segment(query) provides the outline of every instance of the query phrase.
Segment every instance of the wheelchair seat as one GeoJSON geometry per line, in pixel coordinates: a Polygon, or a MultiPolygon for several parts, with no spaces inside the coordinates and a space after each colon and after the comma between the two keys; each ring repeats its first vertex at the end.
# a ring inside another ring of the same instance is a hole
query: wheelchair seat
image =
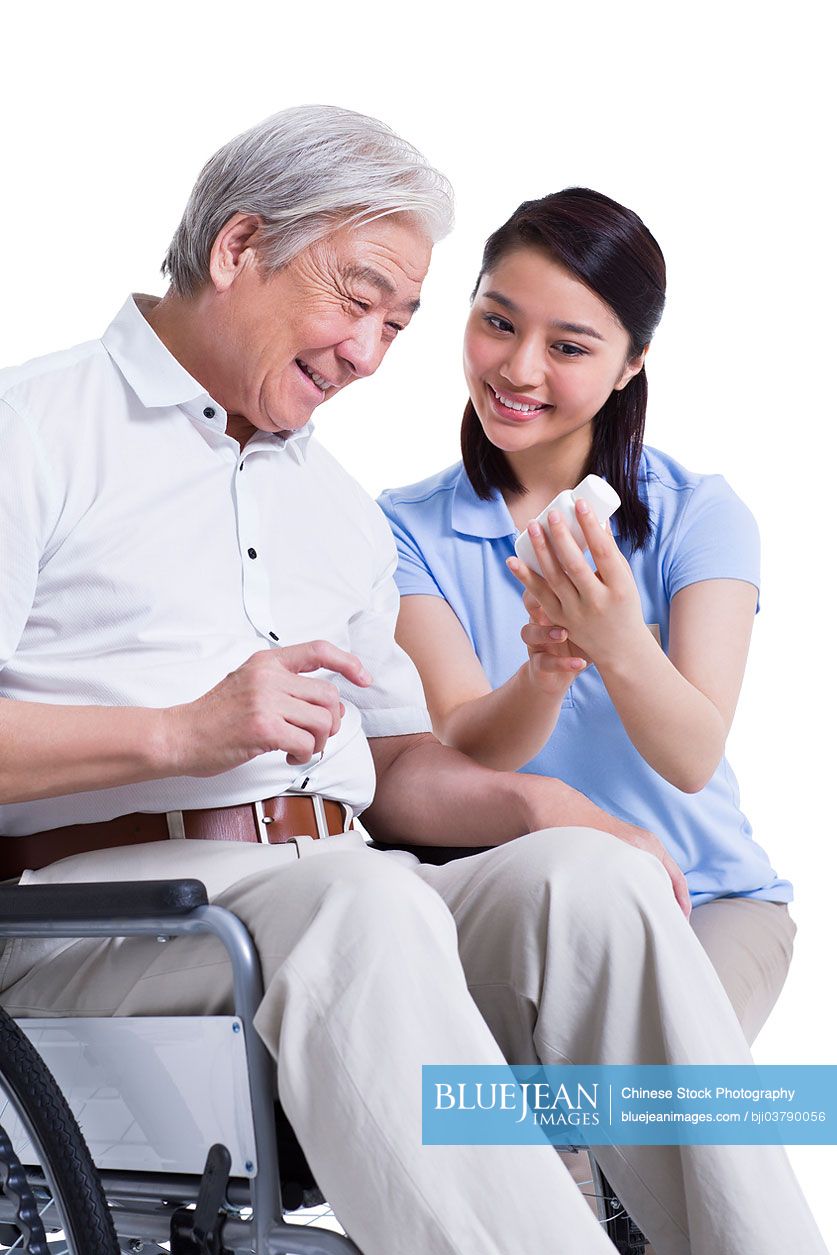
{"type": "MultiPolygon", "coordinates": [[[[253,1018],[263,992],[257,953],[243,923],[228,911],[208,903],[204,885],[194,880],[36,886],[0,886],[0,938],[156,936],[161,939],[196,933],[214,934],[226,946],[232,967],[234,1015],[198,1017],[58,1017],[22,1019],[18,1023],[54,1074],[87,1140],[102,1181],[123,1251],[158,1250],[171,1241],[172,1255],[252,1255],[360,1255],[350,1238],[326,1229],[286,1222],[284,1213],[320,1198],[304,1155],[283,1112],[275,1101],[275,1070],[269,1054],[253,1028],[253,1018]]],[[[41,1190],[46,1184],[36,1164],[31,1171],[41,1190]]]]}

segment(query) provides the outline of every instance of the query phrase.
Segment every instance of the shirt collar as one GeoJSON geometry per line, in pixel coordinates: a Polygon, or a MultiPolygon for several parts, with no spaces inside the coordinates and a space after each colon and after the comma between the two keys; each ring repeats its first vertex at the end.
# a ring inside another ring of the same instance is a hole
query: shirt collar
{"type": "Polygon", "coordinates": [[[478,497],[463,466],[458,476],[452,497],[451,518],[452,529],[461,534],[488,539],[493,539],[517,535],[518,530],[499,491],[493,488],[491,498],[484,500],[478,497]]]}
{"type": "MultiPolygon", "coordinates": [[[[131,294],[102,337],[102,343],[114,363],[145,408],[181,406],[193,420],[222,432],[226,431],[227,413],[186,370],[156,335],[143,313],[155,305],[159,298],[142,294],[131,294]]],[[[314,427],[310,420],[305,426],[287,436],[257,430],[244,447],[249,450],[285,448],[290,452],[299,464],[303,461],[314,427]]]]}
{"type": "Polygon", "coordinates": [[[262,450],[272,451],[278,448],[283,449],[292,455],[297,464],[301,464],[305,461],[308,444],[315,431],[313,420],[309,420],[302,428],[285,436],[257,430],[244,446],[242,450],[243,457],[262,450]]]}
{"type": "Polygon", "coordinates": [[[156,298],[139,294],[131,294],[102,337],[105,349],[143,405],[149,408],[176,406],[205,397],[211,400],[203,387],[185,369],[155,334],[140,308],[149,309],[156,303],[156,298]]]}

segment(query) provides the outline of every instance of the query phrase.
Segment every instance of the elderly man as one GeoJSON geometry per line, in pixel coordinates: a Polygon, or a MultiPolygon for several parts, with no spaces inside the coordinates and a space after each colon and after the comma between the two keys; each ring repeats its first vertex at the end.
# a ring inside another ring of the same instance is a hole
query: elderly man
{"type": "MultiPolygon", "coordinates": [[[[373,373],[416,310],[433,243],[450,225],[449,187],[412,148],[374,120],[334,108],[303,108],[280,113],[224,147],[202,171],[164,263],[172,284],[164,298],[130,297],[102,338],[0,375],[2,605],[0,609],[0,875],[40,882],[195,875],[253,931],[267,986],[256,1027],[277,1059],[279,1095],[326,1196],[366,1255],[563,1251],[605,1255],[611,1248],[551,1148],[421,1147],[420,1068],[423,1063],[747,1061],[746,1043],[709,963],[685,922],[685,884],[656,839],[611,818],[558,781],[485,770],[432,738],[417,675],[392,638],[397,606],[391,533],[376,507],[312,437],[313,409],[356,379],[373,373]],[[495,847],[437,868],[401,852],[371,850],[350,824],[357,815],[380,842],[495,847]]],[[[603,1151],[604,1168],[660,1251],[706,1255],[822,1249],[781,1150],[689,1147],[603,1151]]],[[[3,1004],[14,1014],[197,1014],[225,1010],[230,994],[226,964],[210,941],[138,939],[14,944],[0,959],[3,1004]]]]}

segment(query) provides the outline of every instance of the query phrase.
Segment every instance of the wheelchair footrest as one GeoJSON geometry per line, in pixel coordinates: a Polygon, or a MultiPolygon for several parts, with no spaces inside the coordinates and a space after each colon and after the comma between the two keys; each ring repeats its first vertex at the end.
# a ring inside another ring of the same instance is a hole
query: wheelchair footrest
{"type": "Polygon", "coordinates": [[[172,1217],[171,1230],[171,1255],[235,1255],[223,1243],[223,1227],[226,1219],[225,1208],[230,1176],[231,1158],[227,1147],[216,1143],[209,1151],[203,1173],[195,1210],[178,1208],[172,1217]]]}

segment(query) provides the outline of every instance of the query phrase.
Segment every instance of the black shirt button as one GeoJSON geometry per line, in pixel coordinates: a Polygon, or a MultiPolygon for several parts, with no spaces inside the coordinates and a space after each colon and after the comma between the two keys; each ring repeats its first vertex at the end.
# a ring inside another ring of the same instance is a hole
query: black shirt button
{"type": "Polygon", "coordinates": [[[270,630],[269,635],[269,636],[272,640],[277,641],[279,639],[276,633],[270,630]]]}
{"type": "Polygon", "coordinates": [[[211,406],[207,406],[203,411],[203,415],[208,419],[214,418],[216,413],[215,409],[211,406]]]}
{"type": "Polygon", "coordinates": [[[247,551],[248,555],[251,559],[255,559],[257,556],[257,552],[254,548],[250,547],[247,551]]]}

